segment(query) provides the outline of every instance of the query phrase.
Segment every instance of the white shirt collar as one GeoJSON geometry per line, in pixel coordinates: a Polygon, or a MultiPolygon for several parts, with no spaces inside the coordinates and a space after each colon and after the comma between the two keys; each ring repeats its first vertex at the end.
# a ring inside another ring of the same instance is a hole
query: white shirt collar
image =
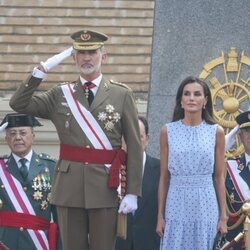
{"type": "MultiPolygon", "coordinates": [[[[96,86],[91,89],[94,95],[96,95],[96,93],[98,89],[102,79],[102,74],[100,74],[100,76],[93,80],[91,82],[95,84],[96,86]]],[[[80,75],[80,80],[82,84],[87,83],[85,82],[89,82],[81,76],[80,75]]]]}
{"type": "Polygon", "coordinates": [[[14,158],[16,162],[18,167],[19,167],[20,169],[21,165],[19,161],[20,159],[25,158],[27,161],[26,166],[27,164],[28,170],[29,168],[33,152],[33,150],[31,150],[28,154],[21,158],[21,157],[13,153],[12,152],[13,158],[14,158]]]}
{"type": "Polygon", "coordinates": [[[144,171],[146,159],[146,153],[147,152],[143,151],[143,167],[142,171],[143,169],[142,173],[144,174],[144,171]]]}

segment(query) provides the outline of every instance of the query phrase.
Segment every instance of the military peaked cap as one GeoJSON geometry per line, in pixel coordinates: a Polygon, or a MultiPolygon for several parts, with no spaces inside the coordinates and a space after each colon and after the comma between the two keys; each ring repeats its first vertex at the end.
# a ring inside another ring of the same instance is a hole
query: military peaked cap
{"type": "Polygon", "coordinates": [[[240,127],[241,128],[243,128],[250,127],[250,111],[245,111],[247,112],[244,112],[240,114],[236,117],[236,120],[240,127]]]}
{"type": "Polygon", "coordinates": [[[90,50],[95,50],[103,46],[105,41],[109,40],[108,39],[108,36],[102,33],[96,31],[88,30],[82,30],[72,34],[71,37],[74,41],[73,43],[73,47],[74,49],[79,51],[90,50]]]}

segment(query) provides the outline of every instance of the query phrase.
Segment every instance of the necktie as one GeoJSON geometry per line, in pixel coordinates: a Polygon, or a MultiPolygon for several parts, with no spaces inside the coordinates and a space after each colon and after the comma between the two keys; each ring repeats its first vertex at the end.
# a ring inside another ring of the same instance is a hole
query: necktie
{"type": "Polygon", "coordinates": [[[90,89],[96,86],[94,83],[90,82],[87,82],[83,85],[86,98],[88,99],[89,104],[90,106],[93,101],[94,97],[93,91],[90,89]]]}
{"type": "Polygon", "coordinates": [[[19,169],[22,176],[25,181],[28,175],[28,169],[25,163],[27,162],[27,159],[23,158],[18,161],[21,163],[21,167],[19,169]]]}

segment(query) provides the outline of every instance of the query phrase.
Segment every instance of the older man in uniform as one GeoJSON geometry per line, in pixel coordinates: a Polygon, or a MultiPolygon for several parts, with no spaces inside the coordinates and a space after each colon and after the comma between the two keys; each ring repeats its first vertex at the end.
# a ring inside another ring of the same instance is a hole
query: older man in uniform
{"type": "MultiPolygon", "coordinates": [[[[51,184],[56,162],[52,158],[45,154],[37,154],[32,149],[32,145],[35,137],[33,127],[42,125],[34,117],[27,115],[14,113],[6,115],[1,124],[1,130],[6,130],[6,141],[11,151],[10,156],[0,158],[0,241],[11,249],[23,249],[27,250],[40,249],[56,250],[56,225],[50,222],[56,219],[55,207],[50,204],[51,184]]],[[[1,243],[0,249],[4,248],[1,243]]]]}
{"type": "MultiPolygon", "coordinates": [[[[229,214],[227,240],[231,241],[241,232],[243,232],[243,226],[244,220],[239,219],[243,216],[241,209],[244,203],[245,202],[250,200],[250,137],[250,111],[246,111],[237,116],[236,120],[239,126],[239,136],[244,147],[245,151],[241,157],[234,159],[229,159],[227,162],[227,175],[226,179],[227,197],[227,202],[229,214]]],[[[235,245],[233,249],[244,249],[244,243],[242,239],[235,245]]],[[[236,130],[234,134],[238,131],[236,130]]]]}
{"type": "Polygon", "coordinates": [[[54,56],[34,69],[32,73],[18,89],[10,101],[10,106],[15,110],[51,120],[57,129],[60,141],[60,156],[55,175],[55,179],[52,191],[52,202],[56,205],[59,219],[59,224],[64,250],[70,249],[112,250],[115,246],[118,199],[119,173],[120,165],[127,163],[127,187],[126,194],[121,202],[118,212],[125,214],[134,211],[137,207],[137,198],[141,193],[141,178],[142,156],[140,141],[140,137],[136,107],[131,90],[123,84],[119,84],[105,78],[101,72],[101,66],[106,57],[106,53],[104,49],[104,42],[109,38],[104,34],[89,30],[82,30],[72,34],[73,46],[59,54],[54,56]],[[70,55],[72,55],[81,76],[76,81],[59,85],[44,93],[34,94],[46,73],[70,55]],[[127,146],[127,156],[121,148],[123,135],[127,146]]]}

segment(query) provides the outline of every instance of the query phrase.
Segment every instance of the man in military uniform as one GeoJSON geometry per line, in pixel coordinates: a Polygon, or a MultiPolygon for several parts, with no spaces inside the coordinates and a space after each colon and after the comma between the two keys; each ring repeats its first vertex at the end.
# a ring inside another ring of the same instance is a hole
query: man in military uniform
{"type": "MultiPolygon", "coordinates": [[[[244,217],[242,213],[241,208],[245,201],[250,200],[250,137],[250,111],[246,111],[237,116],[236,120],[239,126],[239,136],[242,143],[244,147],[245,152],[241,157],[234,159],[229,159],[227,162],[227,175],[226,180],[227,198],[227,202],[229,214],[228,227],[227,240],[231,241],[241,232],[243,232],[243,226],[244,220],[240,219],[244,217]]],[[[244,242],[241,239],[233,249],[243,249],[244,242]]]]}
{"type": "Polygon", "coordinates": [[[119,172],[120,166],[126,163],[127,167],[127,179],[126,194],[121,202],[118,212],[124,214],[134,211],[137,207],[137,198],[141,193],[141,179],[142,157],[137,112],[132,91],[123,84],[119,84],[107,79],[102,75],[101,66],[106,57],[106,53],[104,49],[104,42],[109,38],[104,34],[89,30],[82,30],[72,34],[73,47],[66,50],[41,63],[23,83],[10,100],[10,105],[14,110],[51,120],[55,124],[60,141],[60,154],[52,189],[52,203],[57,206],[59,224],[64,250],[71,249],[112,250],[115,246],[118,198],[119,172]],[[55,66],[72,54],[80,76],[75,82],[61,84],[44,93],[33,94],[46,74],[55,66]],[[127,146],[127,155],[121,148],[123,136],[127,146]]]}
{"type": "Polygon", "coordinates": [[[45,154],[37,154],[32,149],[32,145],[35,137],[33,127],[41,125],[38,120],[33,117],[28,115],[12,113],[13,114],[7,114],[1,124],[2,130],[6,129],[6,141],[11,151],[10,156],[0,158],[0,241],[11,249],[23,249],[27,250],[40,249],[56,249],[56,241],[57,229],[55,223],[51,223],[56,217],[55,209],[50,203],[50,198],[52,178],[54,171],[55,161],[45,154]],[[48,235],[50,235],[50,241],[48,241],[48,235]]]}

